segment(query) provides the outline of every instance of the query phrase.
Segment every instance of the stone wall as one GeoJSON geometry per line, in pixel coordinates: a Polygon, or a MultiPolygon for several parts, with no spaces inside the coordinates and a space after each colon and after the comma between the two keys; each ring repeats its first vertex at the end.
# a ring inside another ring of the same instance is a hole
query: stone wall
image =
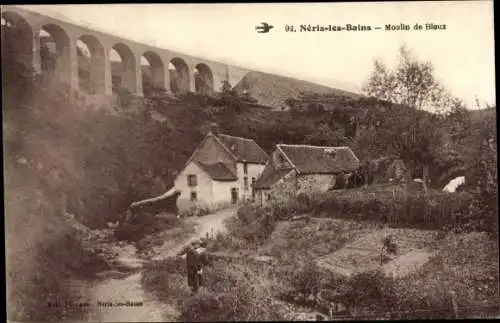
{"type": "Polygon", "coordinates": [[[302,193],[309,194],[325,192],[331,189],[335,186],[336,178],[336,174],[310,174],[306,175],[302,175],[298,176],[297,181],[297,194],[302,193]]]}
{"type": "Polygon", "coordinates": [[[331,189],[335,186],[336,178],[336,174],[319,174],[297,175],[295,171],[291,170],[289,174],[285,175],[280,181],[271,186],[270,190],[259,190],[257,200],[264,205],[268,205],[270,203],[286,203],[288,200],[296,198],[298,194],[303,193],[308,195],[312,194],[325,192],[331,189]],[[271,199],[269,202],[266,197],[268,193],[271,194],[271,199]]]}
{"type": "Polygon", "coordinates": [[[270,195],[271,193],[271,200],[274,202],[282,202],[286,201],[291,198],[295,197],[297,188],[297,180],[296,171],[292,170],[276,183],[271,186],[270,195]]]}

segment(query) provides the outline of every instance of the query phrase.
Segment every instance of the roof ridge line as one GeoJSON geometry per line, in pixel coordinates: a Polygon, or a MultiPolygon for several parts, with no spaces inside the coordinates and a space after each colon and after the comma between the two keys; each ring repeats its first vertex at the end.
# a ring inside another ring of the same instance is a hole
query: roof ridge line
{"type": "Polygon", "coordinates": [[[249,141],[255,141],[253,140],[255,139],[242,137],[231,135],[220,133],[219,135],[231,137],[239,139],[241,139],[249,141]]]}
{"type": "Polygon", "coordinates": [[[342,148],[346,148],[350,149],[350,147],[348,146],[319,146],[315,145],[299,144],[277,144],[277,146],[283,147],[281,146],[294,147],[300,147],[317,148],[338,148],[338,149],[342,148]]]}
{"type": "Polygon", "coordinates": [[[282,150],[281,146],[278,145],[277,147],[279,150],[284,156],[290,164],[299,174],[301,173],[299,168],[295,165],[286,153],[282,150]]]}

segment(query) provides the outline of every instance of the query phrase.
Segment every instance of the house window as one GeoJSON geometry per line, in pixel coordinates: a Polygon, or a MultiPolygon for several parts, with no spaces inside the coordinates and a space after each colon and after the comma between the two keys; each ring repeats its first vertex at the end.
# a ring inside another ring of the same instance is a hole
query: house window
{"type": "Polygon", "coordinates": [[[188,178],[188,185],[189,187],[193,187],[197,186],[197,180],[196,175],[188,175],[187,180],[188,178]]]}
{"type": "Polygon", "coordinates": [[[255,187],[254,189],[255,185],[256,180],[255,177],[252,177],[252,185],[251,183],[252,187],[252,197],[255,197],[255,187]]]}
{"type": "Polygon", "coordinates": [[[244,162],[243,167],[244,174],[248,174],[248,165],[249,164],[245,163],[244,162]]]}
{"type": "Polygon", "coordinates": [[[244,189],[247,190],[248,190],[248,178],[246,177],[244,177],[244,189]]]}
{"type": "Polygon", "coordinates": [[[198,201],[197,200],[197,194],[196,192],[191,192],[190,199],[192,202],[198,201]]]}

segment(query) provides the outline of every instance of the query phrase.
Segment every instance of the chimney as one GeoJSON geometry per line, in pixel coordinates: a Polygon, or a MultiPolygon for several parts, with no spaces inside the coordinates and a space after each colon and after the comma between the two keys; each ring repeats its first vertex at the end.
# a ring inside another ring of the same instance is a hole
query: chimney
{"type": "Polygon", "coordinates": [[[219,127],[217,123],[212,123],[210,127],[210,132],[216,136],[219,135],[220,131],[219,133],[219,127]]]}

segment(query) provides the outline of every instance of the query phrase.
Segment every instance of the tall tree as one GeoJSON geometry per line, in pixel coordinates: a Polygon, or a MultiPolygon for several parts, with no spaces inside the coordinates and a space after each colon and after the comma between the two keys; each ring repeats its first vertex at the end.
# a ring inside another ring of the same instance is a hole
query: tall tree
{"type": "Polygon", "coordinates": [[[389,139],[392,147],[401,160],[405,163],[407,170],[405,178],[406,183],[410,183],[412,172],[418,167],[423,167],[423,175],[424,189],[427,196],[427,186],[429,182],[429,166],[442,153],[443,125],[446,119],[446,115],[465,107],[461,101],[451,95],[435,77],[432,63],[427,61],[419,61],[406,46],[401,46],[399,50],[399,61],[395,69],[390,69],[379,59],[374,60],[374,69],[363,88],[364,92],[369,96],[392,103],[399,106],[398,110],[403,113],[396,113],[396,117],[384,123],[397,133],[389,139]]]}

